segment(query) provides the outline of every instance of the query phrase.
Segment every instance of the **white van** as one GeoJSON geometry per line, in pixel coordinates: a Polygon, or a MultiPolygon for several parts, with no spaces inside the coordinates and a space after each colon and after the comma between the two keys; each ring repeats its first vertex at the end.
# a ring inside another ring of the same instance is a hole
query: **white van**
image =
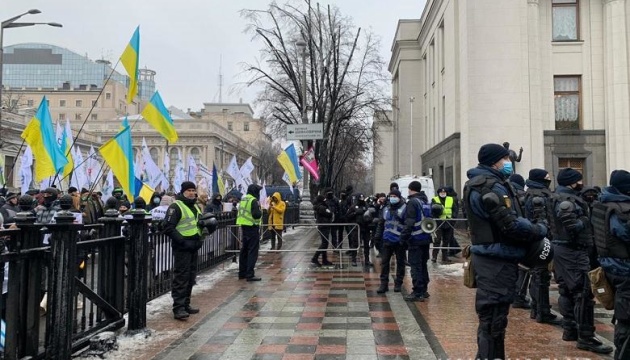
{"type": "Polygon", "coordinates": [[[408,185],[413,181],[419,181],[422,186],[422,190],[426,195],[430,202],[435,195],[435,190],[433,181],[431,177],[419,176],[406,175],[406,176],[395,177],[391,179],[391,182],[396,182],[402,195],[406,200],[408,196],[408,185]]]}

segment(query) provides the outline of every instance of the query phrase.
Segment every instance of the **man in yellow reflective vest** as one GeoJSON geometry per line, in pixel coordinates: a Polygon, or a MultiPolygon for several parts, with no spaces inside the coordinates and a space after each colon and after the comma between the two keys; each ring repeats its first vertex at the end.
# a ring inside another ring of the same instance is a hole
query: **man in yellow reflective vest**
{"type": "Polygon", "coordinates": [[[192,288],[195,282],[197,267],[198,251],[203,243],[201,234],[202,230],[197,224],[202,212],[196,203],[197,199],[196,185],[192,182],[186,181],[181,184],[181,191],[176,197],[176,201],[168,207],[164,225],[164,233],[172,239],[171,243],[174,258],[172,292],[174,318],[178,320],[186,320],[190,314],[199,313],[200,309],[191,307],[190,300],[192,288]]]}
{"type": "Polygon", "coordinates": [[[256,281],[260,281],[261,277],[256,277],[254,270],[258,257],[260,242],[259,232],[261,223],[262,213],[259,202],[261,186],[253,184],[248,186],[247,193],[241,200],[239,204],[236,224],[240,226],[242,230],[242,238],[241,247],[239,255],[239,279],[245,279],[249,282],[256,281]]]}
{"type": "MultiPolygon", "coordinates": [[[[432,203],[442,205],[443,209],[438,221],[438,229],[436,232],[436,236],[434,246],[442,247],[442,256],[441,263],[451,263],[448,257],[449,245],[453,236],[453,228],[446,220],[452,218],[454,202],[454,198],[450,196],[447,196],[447,191],[445,187],[440,187],[437,192],[439,194],[432,199],[432,203]]],[[[431,261],[435,263],[437,260],[438,253],[441,249],[433,249],[431,261]]]]}

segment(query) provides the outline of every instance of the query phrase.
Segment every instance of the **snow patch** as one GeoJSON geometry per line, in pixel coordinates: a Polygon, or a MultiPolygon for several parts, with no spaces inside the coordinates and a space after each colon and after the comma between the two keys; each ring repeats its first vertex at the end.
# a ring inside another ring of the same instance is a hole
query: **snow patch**
{"type": "Polygon", "coordinates": [[[429,267],[431,273],[440,275],[451,276],[456,276],[463,277],[464,271],[462,263],[456,262],[452,264],[440,264],[436,266],[429,267]]]}

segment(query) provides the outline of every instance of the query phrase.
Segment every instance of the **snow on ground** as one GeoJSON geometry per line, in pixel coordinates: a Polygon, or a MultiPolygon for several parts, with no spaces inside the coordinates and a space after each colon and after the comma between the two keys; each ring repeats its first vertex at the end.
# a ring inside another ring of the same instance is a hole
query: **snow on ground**
{"type": "Polygon", "coordinates": [[[436,264],[429,263],[429,269],[430,275],[437,275],[452,276],[463,277],[463,264],[459,262],[455,262],[451,264],[440,264],[436,265],[436,264]]]}

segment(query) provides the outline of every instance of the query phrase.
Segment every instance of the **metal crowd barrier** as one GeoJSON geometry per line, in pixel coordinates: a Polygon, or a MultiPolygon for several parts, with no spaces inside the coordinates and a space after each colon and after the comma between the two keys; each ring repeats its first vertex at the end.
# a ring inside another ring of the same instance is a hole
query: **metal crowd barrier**
{"type": "MultiPolygon", "coordinates": [[[[330,228],[341,227],[350,227],[350,229],[341,241],[348,240],[348,246],[350,243],[349,238],[349,234],[356,231],[358,242],[357,248],[335,248],[330,233],[326,240],[330,247],[325,250],[321,250],[317,248],[301,249],[297,249],[265,250],[259,249],[259,253],[272,253],[297,252],[314,253],[318,251],[328,251],[339,252],[339,269],[343,268],[343,251],[359,251],[362,247],[361,236],[361,232],[358,224],[354,223],[333,223],[322,225],[324,224],[305,224],[298,223],[294,224],[284,224],[285,228],[291,227],[296,228],[300,227],[305,228],[316,228],[320,236],[324,236],[318,227],[325,226],[330,228]]],[[[239,253],[242,242],[242,233],[240,225],[230,225],[226,227],[236,242],[237,248],[235,249],[225,250],[226,253],[239,253]]],[[[268,226],[260,226],[259,238],[262,242],[265,233],[273,230],[266,227],[268,226]]]]}
{"type": "Polygon", "coordinates": [[[457,230],[455,225],[459,222],[465,222],[468,220],[465,218],[453,218],[451,219],[433,219],[437,221],[437,226],[435,230],[432,234],[433,242],[431,245],[431,249],[442,250],[442,249],[447,250],[462,250],[461,246],[457,247],[449,246],[445,247],[441,246],[435,246],[436,238],[436,232],[442,228],[442,227],[446,226],[450,227],[453,233],[457,230]]]}

